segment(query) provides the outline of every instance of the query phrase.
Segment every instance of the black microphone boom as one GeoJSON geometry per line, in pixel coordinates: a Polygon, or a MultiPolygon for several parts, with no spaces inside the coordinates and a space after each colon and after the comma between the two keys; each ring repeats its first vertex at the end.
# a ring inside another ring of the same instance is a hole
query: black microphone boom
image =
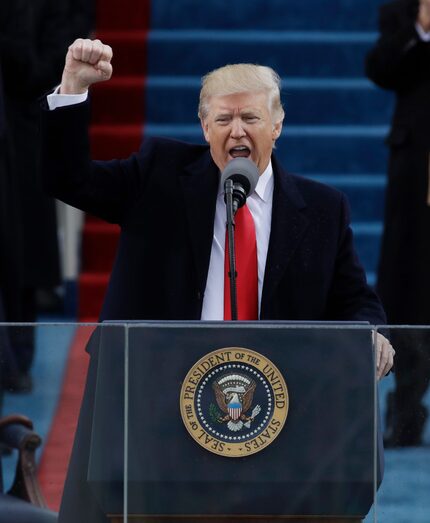
{"type": "Polygon", "coordinates": [[[258,181],[259,173],[257,166],[248,158],[240,157],[232,160],[228,163],[221,175],[221,183],[225,190],[227,180],[231,180],[233,183],[233,201],[234,213],[245,204],[247,197],[254,191],[258,181]]]}

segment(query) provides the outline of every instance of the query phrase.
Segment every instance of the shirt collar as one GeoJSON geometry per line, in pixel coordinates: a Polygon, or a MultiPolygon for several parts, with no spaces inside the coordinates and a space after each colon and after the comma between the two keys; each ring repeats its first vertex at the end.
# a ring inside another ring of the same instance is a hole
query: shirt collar
{"type": "Polygon", "coordinates": [[[255,189],[255,193],[265,202],[267,202],[270,196],[271,189],[273,181],[273,170],[271,161],[270,161],[264,172],[260,175],[255,189]]]}
{"type": "MultiPolygon", "coordinates": [[[[273,182],[273,169],[271,159],[268,165],[263,173],[259,177],[255,190],[255,193],[266,203],[270,197],[270,193],[273,182]]],[[[221,186],[221,182],[220,180],[218,191],[218,196],[224,195],[224,187],[221,186]]]]}

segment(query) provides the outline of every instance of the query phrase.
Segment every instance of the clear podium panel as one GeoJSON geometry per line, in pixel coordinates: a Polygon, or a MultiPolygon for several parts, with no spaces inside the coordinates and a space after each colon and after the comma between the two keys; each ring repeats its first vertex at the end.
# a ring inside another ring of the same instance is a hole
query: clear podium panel
{"type": "Polygon", "coordinates": [[[127,392],[128,388],[126,372],[128,368],[128,328],[119,322],[114,324],[106,323],[97,326],[88,343],[87,350],[92,358],[88,374],[86,396],[82,407],[81,418],[85,425],[82,430],[85,436],[79,439],[88,446],[86,461],[86,480],[90,490],[90,500],[93,507],[90,521],[100,522],[108,521],[108,513],[124,514],[124,502],[125,478],[127,473],[124,458],[125,444],[126,419],[128,404],[127,392]]]}
{"type": "MultiPolygon", "coordinates": [[[[28,521],[38,521],[44,516],[53,518],[45,511],[58,512],[60,507],[86,379],[89,357],[85,350],[94,329],[94,325],[79,325],[71,323],[40,322],[32,324],[0,324],[0,521],[14,521],[13,507],[7,503],[11,492],[22,517],[26,516],[28,521]]],[[[86,473],[83,482],[87,485],[86,473]]]]}
{"type": "Polygon", "coordinates": [[[384,479],[377,495],[377,521],[381,523],[427,523],[430,519],[430,424],[428,420],[430,409],[430,326],[391,326],[381,328],[381,332],[388,336],[396,352],[394,371],[378,383],[385,451],[385,468],[384,479]]]}
{"type": "MultiPolygon", "coordinates": [[[[125,521],[165,522],[183,521],[202,522],[258,521],[267,523],[284,518],[291,523],[356,521],[391,523],[428,523],[430,511],[430,424],[427,417],[430,407],[430,328],[426,326],[381,326],[380,333],[389,338],[396,351],[395,371],[375,384],[372,327],[347,325],[191,323],[142,323],[94,325],[50,322],[31,324],[0,324],[0,423],[29,417],[39,438],[30,465],[47,509],[60,513],[60,522],[101,523],[125,521]],[[383,436],[386,450],[381,452],[383,436]]],[[[11,433],[0,426],[0,440],[8,442],[1,455],[0,497],[15,486],[18,451],[11,446],[11,433]]]]}
{"type": "Polygon", "coordinates": [[[192,521],[251,517],[264,518],[293,518],[332,521],[358,521],[366,516],[373,505],[375,486],[381,473],[382,452],[376,453],[374,360],[372,330],[366,326],[313,326],[276,323],[188,323],[146,322],[128,325],[126,333],[102,331],[98,339],[98,366],[88,479],[102,509],[112,521],[146,521],[183,519],[192,521]]]}

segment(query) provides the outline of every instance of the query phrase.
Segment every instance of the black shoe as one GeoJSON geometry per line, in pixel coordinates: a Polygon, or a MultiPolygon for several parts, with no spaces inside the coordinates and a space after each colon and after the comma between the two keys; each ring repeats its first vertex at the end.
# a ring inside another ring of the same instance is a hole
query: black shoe
{"type": "Polygon", "coordinates": [[[22,394],[31,392],[33,388],[33,383],[32,378],[30,374],[26,372],[27,373],[20,373],[13,377],[8,378],[5,384],[5,390],[10,393],[22,394]]]}

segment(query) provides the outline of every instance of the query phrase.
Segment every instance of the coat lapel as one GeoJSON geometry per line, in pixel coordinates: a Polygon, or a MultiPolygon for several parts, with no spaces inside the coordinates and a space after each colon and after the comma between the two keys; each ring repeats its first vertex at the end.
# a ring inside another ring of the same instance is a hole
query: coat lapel
{"type": "MultiPolygon", "coordinates": [[[[264,279],[261,310],[263,315],[288,265],[308,226],[309,221],[304,212],[306,205],[292,177],[283,171],[273,155],[272,162],[275,182],[274,189],[270,238],[264,279]]],[[[185,168],[184,174],[180,177],[188,224],[190,242],[197,275],[198,284],[200,292],[204,292],[207,278],[212,242],[217,193],[219,184],[219,171],[208,152],[185,168]]]]}
{"type": "Polygon", "coordinates": [[[203,293],[205,288],[209,265],[213,236],[214,220],[219,179],[219,172],[208,151],[195,162],[186,167],[185,174],[180,177],[188,223],[189,237],[192,248],[192,254],[194,259],[199,289],[203,293]]]}
{"type": "Polygon", "coordinates": [[[274,188],[271,227],[271,231],[263,286],[261,310],[263,319],[265,310],[269,308],[274,293],[288,265],[308,226],[309,221],[304,212],[306,205],[292,177],[281,168],[273,155],[272,160],[274,179],[274,188]]]}

